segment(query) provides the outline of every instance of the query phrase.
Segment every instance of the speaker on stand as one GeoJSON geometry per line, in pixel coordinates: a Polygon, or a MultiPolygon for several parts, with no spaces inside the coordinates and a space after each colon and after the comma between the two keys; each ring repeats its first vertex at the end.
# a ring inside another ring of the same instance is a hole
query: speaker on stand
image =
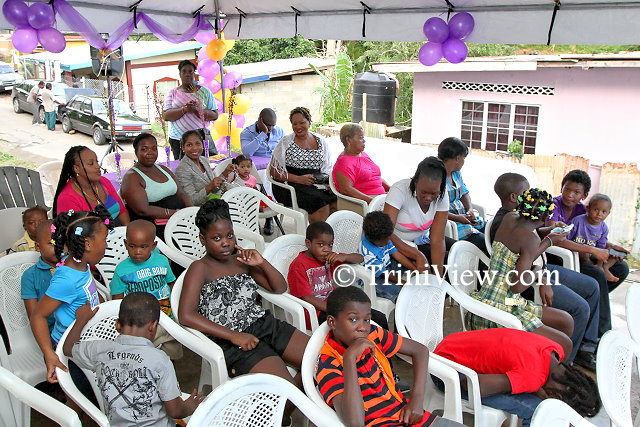
{"type": "MultiPolygon", "coordinates": [[[[112,152],[116,152],[116,146],[117,142],[115,136],[115,118],[110,116],[113,109],[113,98],[112,77],[120,78],[124,71],[124,63],[123,50],[122,46],[110,51],[100,50],[90,45],[90,53],[93,73],[99,78],[106,77],[107,81],[107,90],[108,108],[110,120],[111,141],[108,148],[100,162],[101,165],[105,157],[112,152]]],[[[118,143],[118,149],[123,150],[123,149],[118,143]]]]}

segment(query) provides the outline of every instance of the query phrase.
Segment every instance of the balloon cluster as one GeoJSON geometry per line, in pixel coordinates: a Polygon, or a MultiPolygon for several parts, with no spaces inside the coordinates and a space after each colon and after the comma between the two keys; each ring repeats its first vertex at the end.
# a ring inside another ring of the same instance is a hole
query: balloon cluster
{"type": "Polygon", "coordinates": [[[29,53],[36,49],[39,42],[45,50],[56,53],[62,52],[66,46],[66,41],[64,37],[57,29],[53,28],[55,21],[55,14],[51,5],[46,3],[35,3],[29,6],[23,0],[8,0],[3,4],[2,11],[6,20],[17,28],[12,37],[12,44],[19,51],[23,53],[29,53]]]}
{"type": "Polygon", "coordinates": [[[456,64],[465,60],[468,53],[467,45],[461,40],[468,36],[474,29],[474,19],[469,13],[465,12],[455,14],[449,21],[448,24],[442,19],[437,17],[433,17],[427,20],[424,25],[423,31],[429,42],[423,45],[418,52],[418,58],[421,63],[426,66],[430,66],[436,64],[444,57],[448,62],[456,64]]]}
{"type": "Polygon", "coordinates": [[[230,137],[231,147],[233,151],[241,152],[240,135],[245,123],[245,115],[251,106],[249,98],[245,95],[232,93],[232,89],[238,88],[244,79],[240,72],[222,69],[217,61],[221,61],[234,44],[234,40],[225,40],[223,34],[221,40],[212,32],[198,32],[195,37],[197,41],[205,45],[198,51],[198,66],[197,71],[202,78],[200,84],[210,89],[214,95],[218,111],[224,111],[212,125],[210,130],[218,151],[226,150],[226,136],[230,137]],[[223,93],[226,105],[222,105],[223,93]]]}

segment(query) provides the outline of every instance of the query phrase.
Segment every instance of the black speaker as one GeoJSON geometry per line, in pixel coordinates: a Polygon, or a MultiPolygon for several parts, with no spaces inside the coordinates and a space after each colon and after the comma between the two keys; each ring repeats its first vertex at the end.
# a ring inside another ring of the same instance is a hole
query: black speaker
{"type": "Polygon", "coordinates": [[[104,77],[108,76],[115,77],[121,77],[124,70],[124,59],[122,46],[114,50],[109,54],[105,58],[102,52],[98,49],[90,45],[90,53],[92,65],[92,69],[95,75],[99,77],[104,77]]]}

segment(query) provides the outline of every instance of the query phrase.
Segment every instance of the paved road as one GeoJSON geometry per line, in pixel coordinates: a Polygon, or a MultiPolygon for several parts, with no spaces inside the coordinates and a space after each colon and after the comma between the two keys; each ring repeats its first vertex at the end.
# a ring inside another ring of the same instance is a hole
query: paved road
{"type": "MultiPolygon", "coordinates": [[[[4,152],[23,159],[31,161],[37,165],[54,160],[63,160],[65,154],[71,146],[84,145],[95,151],[100,160],[109,146],[97,146],[90,136],[77,132],[73,134],[65,134],[61,129],[61,124],[57,122],[55,131],[50,131],[44,126],[36,126],[31,124],[32,116],[28,113],[15,114],[13,110],[10,93],[2,93],[0,97],[0,117],[2,117],[0,128],[0,151],[4,152]]],[[[131,143],[122,144],[126,151],[132,150],[131,143]]]]}

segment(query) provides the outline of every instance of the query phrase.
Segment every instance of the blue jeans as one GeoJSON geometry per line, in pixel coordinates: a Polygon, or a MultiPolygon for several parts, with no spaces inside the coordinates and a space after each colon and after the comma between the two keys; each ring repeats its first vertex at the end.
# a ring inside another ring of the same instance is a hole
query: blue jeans
{"type": "Polygon", "coordinates": [[[393,273],[398,277],[403,276],[407,269],[400,264],[394,259],[392,259],[386,270],[381,273],[375,280],[376,285],[376,295],[379,297],[391,300],[395,303],[403,285],[399,285],[387,279],[385,272],[393,273]]]}
{"type": "Polygon", "coordinates": [[[591,277],[557,265],[547,264],[547,270],[557,273],[559,283],[564,286],[553,286],[554,295],[552,307],[566,311],[571,315],[574,321],[574,329],[571,338],[573,345],[572,353],[567,357],[567,362],[572,362],[579,350],[594,353],[598,342],[598,328],[600,313],[600,293],[598,282],[591,277]]]}
{"type": "MultiPolygon", "coordinates": [[[[529,427],[534,412],[537,406],[543,401],[533,393],[510,394],[504,393],[481,397],[481,401],[482,405],[501,410],[517,416],[522,419],[522,427],[529,427]]],[[[438,378],[432,375],[431,377],[439,390],[443,392],[445,391],[444,383],[438,378]]],[[[461,389],[461,397],[467,401],[468,397],[466,390],[461,389]]],[[[466,382],[466,377],[459,373],[461,381],[466,382]]]]}

